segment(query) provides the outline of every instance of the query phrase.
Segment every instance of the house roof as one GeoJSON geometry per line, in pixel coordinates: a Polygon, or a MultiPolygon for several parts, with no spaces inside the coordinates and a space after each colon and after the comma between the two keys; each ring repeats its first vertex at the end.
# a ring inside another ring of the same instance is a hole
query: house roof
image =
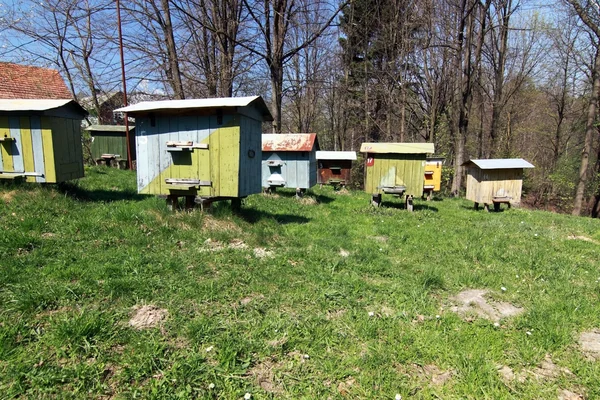
{"type": "MultiPolygon", "coordinates": [[[[125,132],[127,128],[123,125],[91,125],[84,129],[87,131],[112,132],[125,132]]],[[[132,130],[136,127],[132,125],[129,125],[129,130],[132,130]]]]}
{"type": "Polygon", "coordinates": [[[316,156],[317,160],[356,160],[357,158],[356,152],[352,151],[317,151],[316,156]]]}
{"type": "Polygon", "coordinates": [[[226,108],[245,107],[251,105],[255,105],[261,112],[265,121],[272,121],[273,117],[261,96],[249,96],[247,97],[237,97],[215,98],[178,100],[147,101],[116,109],[115,112],[126,112],[131,116],[138,114],[145,114],[149,112],[164,111],[191,110],[198,109],[209,109],[226,108]]]}
{"type": "Polygon", "coordinates": [[[0,62],[0,99],[72,99],[73,95],[67,87],[64,81],[57,70],[39,67],[0,62]]]}
{"type": "Polygon", "coordinates": [[[315,133],[297,133],[293,134],[262,134],[262,151],[278,151],[301,152],[310,152],[319,148],[317,137],[315,133]]]}
{"type": "Polygon", "coordinates": [[[465,166],[469,166],[474,165],[481,169],[487,170],[496,169],[505,169],[528,168],[534,168],[534,166],[525,160],[519,158],[517,159],[473,159],[466,162],[461,165],[465,166]]]}
{"type": "Polygon", "coordinates": [[[369,153],[385,153],[408,154],[429,154],[434,153],[434,143],[363,143],[360,148],[360,152],[369,153]]]}
{"type": "Polygon", "coordinates": [[[41,112],[56,109],[63,107],[68,107],[83,115],[87,115],[87,111],[81,107],[78,103],[70,99],[0,99],[0,111],[16,112],[17,111],[37,111],[41,112]]]}

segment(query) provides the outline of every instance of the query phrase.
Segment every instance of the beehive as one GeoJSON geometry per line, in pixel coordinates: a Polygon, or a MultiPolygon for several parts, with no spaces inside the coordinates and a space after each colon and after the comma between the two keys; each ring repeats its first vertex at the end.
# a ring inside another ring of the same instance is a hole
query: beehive
{"type": "Polygon", "coordinates": [[[319,148],[317,137],[314,133],[307,134],[301,133],[294,134],[263,134],[262,139],[262,186],[266,188],[285,187],[305,190],[315,185],[317,181],[317,167],[316,152],[319,148]]]}
{"type": "Polygon", "coordinates": [[[365,156],[365,191],[374,195],[383,193],[399,195],[421,196],[423,192],[425,166],[426,162],[426,154],[434,153],[434,145],[430,143],[363,143],[360,150],[365,156]]]}
{"type": "MultiPolygon", "coordinates": [[[[90,133],[91,142],[90,147],[92,159],[98,164],[109,164],[114,163],[123,168],[128,166],[126,127],[119,125],[92,125],[84,129],[90,133]]],[[[132,161],[135,161],[135,126],[129,126],[129,135],[132,157],[132,161]]]]}
{"type": "Polygon", "coordinates": [[[355,151],[317,151],[316,155],[318,164],[318,184],[325,185],[344,186],[350,184],[351,176],[352,162],[357,159],[355,151]]]}
{"type": "Polygon", "coordinates": [[[427,157],[426,160],[424,176],[424,195],[427,195],[427,198],[430,199],[432,192],[437,192],[441,190],[442,166],[445,158],[441,157],[427,157]]]}
{"type": "Polygon", "coordinates": [[[180,100],[145,102],[114,110],[120,112],[125,112],[136,119],[137,182],[139,193],[173,196],[194,196],[213,200],[241,198],[261,191],[261,141],[263,121],[271,121],[272,117],[262,98],[258,96],[246,97],[180,100]]]}
{"type": "Polygon", "coordinates": [[[483,204],[487,211],[489,206],[493,204],[495,209],[499,210],[500,204],[505,203],[509,205],[519,205],[521,200],[522,190],[523,168],[535,168],[532,164],[522,159],[474,159],[461,164],[467,168],[467,184],[466,199],[474,202],[476,210],[479,204],[483,204]]]}
{"type": "Polygon", "coordinates": [[[10,179],[21,178],[29,182],[58,183],[84,176],[82,144],[81,137],[81,121],[88,114],[79,104],[72,100],[36,99],[0,99],[0,179],[10,179]]]}

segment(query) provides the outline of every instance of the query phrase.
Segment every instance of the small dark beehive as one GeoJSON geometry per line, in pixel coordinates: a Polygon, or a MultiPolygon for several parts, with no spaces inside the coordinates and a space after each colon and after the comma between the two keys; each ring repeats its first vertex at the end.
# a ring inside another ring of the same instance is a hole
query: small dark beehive
{"type": "MultiPolygon", "coordinates": [[[[91,125],[85,129],[90,133],[91,139],[91,151],[93,160],[98,164],[115,164],[122,168],[127,168],[129,163],[127,155],[127,150],[126,127],[118,125],[91,125]]],[[[129,135],[130,145],[131,149],[132,161],[136,161],[135,144],[135,126],[129,126],[130,130],[129,135]]]]}
{"type": "Polygon", "coordinates": [[[316,155],[318,164],[318,184],[323,185],[344,186],[350,184],[352,163],[357,159],[356,152],[352,151],[317,151],[316,155]]]}

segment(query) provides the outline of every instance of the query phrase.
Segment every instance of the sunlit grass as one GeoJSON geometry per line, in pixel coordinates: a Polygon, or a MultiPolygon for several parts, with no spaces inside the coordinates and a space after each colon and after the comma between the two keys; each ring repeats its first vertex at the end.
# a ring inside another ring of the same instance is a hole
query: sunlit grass
{"type": "Polygon", "coordinates": [[[86,178],[61,186],[0,184],[0,347],[0,397],[220,398],[233,400],[251,392],[253,398],[394,398],[397,393],[406,398],[557,398],[558,389],[568,389],[591,398],[599,397],[600,363],[588,360],[577,348],[577,336],[583,331],[600,327],[599,224],[594,220],[520,209],[494,213],[477,212],[464,200],[417,201],[414,214],[404,211],[400,199],[384,198],[384,207],[372,208],[366,193],[341,194],[328,188],[309,190],[310,201],[298,201],[291,190],[273,196],[255,195],[245,199],[241,213],[232,213],[227,202],[216,204],[208,215],[198,211],[170,213],[161,199],[136,194],[134,173],[97,167],[86,170],[86,178]],[[524,307],[525,312],[496,326],[490,321],[478,319],[468,322],[451,312],[451,297],[465,288],[489,289],[491,298],[524,307]],[[509,366],[516,372],[534,370],[548,353],[558,366],[570,369],[572,375],[504,383],[497,371],[498,366],[509,366]],[[155,328],[138,331],[128,325],[134,306],[149,304],[168,310],[168,318],[155,328]],[[451,376],[445,383],[437,385],[418,368],[432,365],[451,376]],[[591,240],[568,239],[573,235],[591,240]]]}

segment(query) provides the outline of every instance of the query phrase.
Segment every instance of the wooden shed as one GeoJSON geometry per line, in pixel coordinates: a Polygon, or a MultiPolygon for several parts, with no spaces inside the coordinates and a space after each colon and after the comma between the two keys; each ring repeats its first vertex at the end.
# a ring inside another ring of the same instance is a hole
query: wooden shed
{"type": "Polygon", "coordinates": [[[262,134],[262,186],[268,190],[274,190],[279,187],[295,188],[299,196],[306,190],[317,183],[317,166],[316,153],[319,148],[317,137],[315,133],[298,133],[294,134],[262,134]]]}
{"type": "Polygon", "coordinates": [[[474,202],[475,210],[480,204],[484,204],[485,209],[489,211],[489,205],[493,204],[495,210],[499,210],[502,203],[510,205],[519,205],[522,191],[523,168],[535,168],[532,164],[522,159],[473,159],[462,164],[467,169],[467,185],[466,198],[474,202]]]}
{"type": "Polygon", "coordinates": [[[139,192],[165,196],[169,205],[173,205],[179,196],[184,196],[188,207],[193,206],[194,202],[207,203],[222,199],[232,199],[234,205],[238,206],[241,198],[261,191],[261,142],[263,121],[271,121],[272,117],[262,98],[258,96],[245,97],[177,100],[143,102],[115,110],[117,112],[126,112],[136,120],[137,183],[139,192]]]}
{"type": "Polygon", "coordinates": [[[0,99],[0,179],[11,179],[20,178],[29,182],[58,183],[84,176],[82,144],[81,137],[81,121],[88,114],[75,100],[34,99],[0,99]]]}
{"type": "MultiPolygon", "coordinates": [[[[127,151],[126,127],[121,125],[92,125],[84,129],[90,133],[91,142],[90,147],[92,158],[96,164],[114,165],[124,169],[128,167],[129,163],[127,151]]],[[[129,126],[129,137],[132,156],[132,161],[136,161],[135,144],[135,126],[129,126]]]]}
{"type": "Polygon", "coordinates": [[[430,143],[363,143],[360,150],[365,156],[365,191],[372,194],[372,203],[377,206],[381,203],[382,193],[400,196],[406,195],[406,205],[408,210],[412,211],[412,201],[414,196],[423,196],[424,174],[427,154],[434,153],[434,145],[430,143]]]}
{"type": "Polygon", "coordinates": [[[351,174],[352,162],[357,159],[356,152],[352,151],[317,151],[316,155],[318,164],[318,184],[323,185],[344,186],[349,184],[351,180],[351,174]]]}
{"type": "Polygon", "coordinates": [[[442,168],[445,158],[441,157],[427,157],[426,162],[424,175],[424,179],[423,196],[427,195],[426,196],[429,201],[433,192],[437,192],[441,190],[441,186],[442,168]]]}

